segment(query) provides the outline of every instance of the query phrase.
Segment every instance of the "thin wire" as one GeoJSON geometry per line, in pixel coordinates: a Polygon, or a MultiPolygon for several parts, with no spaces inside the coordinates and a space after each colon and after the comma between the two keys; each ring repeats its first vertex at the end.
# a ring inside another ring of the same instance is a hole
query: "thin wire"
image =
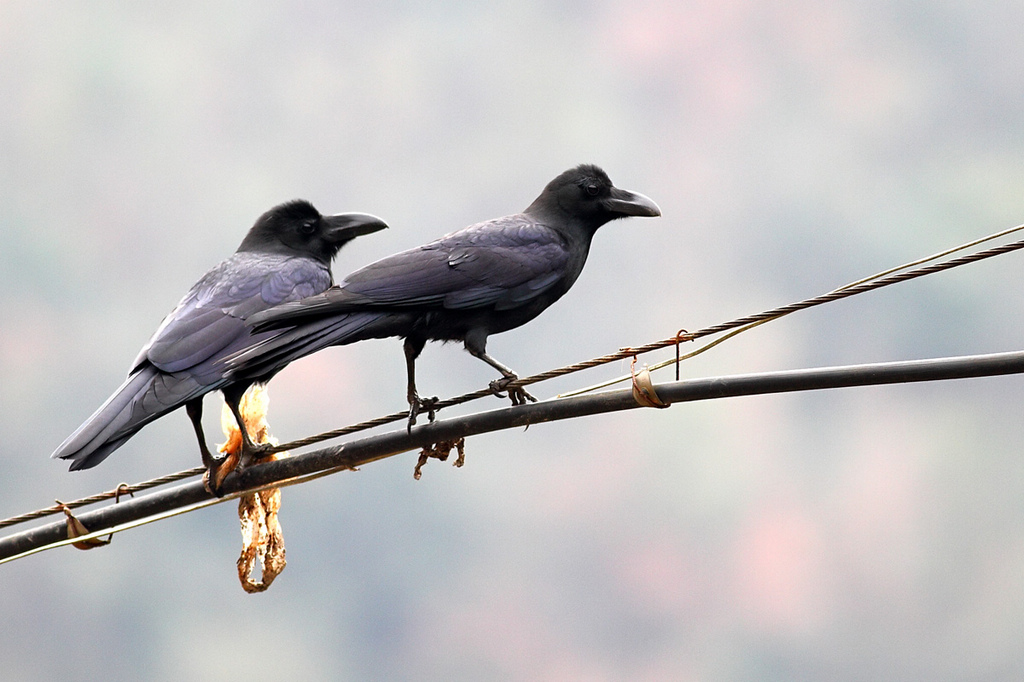
{"type": "Polygon", "coordinates": [[[78,508],[116,497],[142,491],[186,479],[206,472],[205,467],[199,467],[152,479],[130,486],[122,484],[113,490],[97,494],[66,503],[63,507],[58,505],[44,508],[0,521],[0,529],[51,515],[61,513],[65,507],[72,509],[78,508]]]}
{"type": "Polygon", "coordinates": [[[83,542],[95,538],[115,534],[164,519],[180,515],[218,504],[235,498],[244,493],[240,493],[220,498],[213,498],[177,509],[171,510],[118,525],[111,528],[69,538],[31,549],[21,553],[0,559],[0,565],[51,549],[75,543],[83,542]]]}
{"type": "MultiPolygon", "coordinates": [[[[104,536],[108,536],[158,521],[212,506],[270,488],[281,488],[308,482],[351,468],[347,466],[337,466],[332,468],[241,491],[191,504],[183,507],[140,518],[129,522],[85,534],[72,537],[28,550],[21,553],[0,559],[0,565],[48,550],[71,544],[79,543],[104,536]]],[[[200,473],[204,472],[206,468],[200,468],[200,473]]],[[[102,499],[108,499],[105,493],[102,499]]],[[[138,489],[142,484],[133,488],[138,489]]]]}
{"type": "Polygon", "coordinates": [[[980,244],[1000,238],[1024,229],[1024,224],[1013,227],[937,253],[926,257],[897,266],[843,286],[836,290],[841,290],[872,281],[893,273],[926,263],[980,244]]]}
{"type": "MultiPolygon", "coordinates": [[[[613,353],[516,380],[510,387],[530,385],[674,345],[681,340],[693,340],[727,331],[731,333],[681,357],[687,359],[703,352],[746,330],[794,312],[912,279],[957,267],[1024,248],[1024,239],[939,263],[911,270],[907,269],[1024,229],[1024,225],[1020,225],[890,269],[840,287],[822,295],[708,327],[694,332],[635,347],[624,347],[613,353]]],[[[402,411],[275,446],[267,454],[296,449],[406,419],[409,412],[402,411]]],[[[121,485],[117,489],[66,503],[67,507],[73,509],[115,497],[119,493],[137,492],[205,473],[205,466],[191,469],[148,480],[128,487],[121,485]]],[[[0,521],[0,529],[62,512],[63,507],[53,506],[0,521]]],[[[487,388],[438,402],[435,411],[492,395],[492,391],[487,388]]],[[[629,375],[557,397],[566,397],[587,392],[629,379],[629,375]]],[[[673,358],[648,368],[653,370],[676,363],[673,358]]]]}
{"type": "MultiPolygon", "coordinates": [[[[783,371],[707,378],[662,384],[657,387],[663,400],[672,403],[809,390],[973,378],[1024,373],[1024,351],[992,354],[783,371]]],[[[351,469],[425,445],[422,434],[408,434],[402,430],[348,442],[339,448],[327,448],[280,460],[252,472],[253,486],[230,494],[232,498],[249,492],[298,484],[329,473],[351,469]]],[[[525,406],[521,410],[499,409],[438,422],[439,433],[428,437],[442,442],[530,423],[539,423],[641,407],[633,391],[625,390],[561,400],[548,400],[525,406]]],[[[152,493],[124,504],[123,524],[145,517],[148,509],[161,508],[174,515],[173,509],[213,501],[195,497],[199,485],[194,483],[152,493]]],[[[16,548],[21,555],[35,547],[47,547],[65,540],[64,524],[58,522],[17,536],[0,537],[0,558],[16,548]]],[[[90,537],[97,538],[110,532],[102,518],[116,508],[109,506],[80,519],[97,526],[90,537]]],[[[644,379],[649,373],[641,371],[637,377],[640,390],[655,391],[644,379]]],[[[81,542],[85,535],[74,539],[81,542]]]]}
{"type": "MultiPolygon", "coordinates": [[[[797,311],[875,289],[923,276],[1024,248],[1024,240],[1010,243],[941,263],[905,272],[900,272],[914,266],[929,262],[985,242],[993,240],[1024,229],[1024,224],[970,242],[875,274],[839,287],[823,295],[691,333],[685,333],[659,343],[661,347],[678,344],[679,340],[688,341],[722,332],[736,326],[743,325],[726,335],[678,358],[671,358],[648,367],[649,372],[660,369],[694,357],[747,330],[797,311]]],[[[558,395],[558,399],[587,393],[630,380],[632,375],[623,375],[606,381],[558,395]]]]}

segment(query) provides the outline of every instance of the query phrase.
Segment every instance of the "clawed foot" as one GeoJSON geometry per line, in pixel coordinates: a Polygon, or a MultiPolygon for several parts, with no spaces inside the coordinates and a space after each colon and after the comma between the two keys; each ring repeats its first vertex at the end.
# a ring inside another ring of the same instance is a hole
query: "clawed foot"
{"type": "Polygon", "coordinates": [[[411,428],[415,425],[417,417],[425,411],[427,413],[429,422],[435,421],[436,407],[440,399],[436,396],[430,398],[422,399],[416,394],[409,399],[409,418],[407,426],[407,431],[411,431],[411,428]]]}
{"type": "Polygon", "coordinates": [[[510,387],[510,384],[518,380],[518,376],[513,374],[491,382],[489,386],[492,392],[498,397],[502,398],[506,397],[505,392],[507,392],[508,397],[511,401],[513,406],[524,405],[528,401],[537,403],[537,399],[528,392],[521,386],[510,387]]]}
{"type": "Polygon", "coordinates": [[[250,465],[267,456],[267,452],[272,448],[272,443],[254,444],[249,447],[242,446],[240,454],[237,450],[229,452],[220,458],[211,456],[203,458],[207,470],[203,477],[203,484],[207,491],[219,498],[223,495],[222,486],[228,475],[235,471],[242,471],[250,465]]]}
{"type": "Polygon", "coordinates": [[[228,475],[238,467],[240,458],[238,453],[229,453],[219,458],[204,458],[204,464],[208,470],[204,473],[203,480],[204,488],[211,494],[217,497],[222,497],[223,493],[221,489],[224,481],[228,475]]]}

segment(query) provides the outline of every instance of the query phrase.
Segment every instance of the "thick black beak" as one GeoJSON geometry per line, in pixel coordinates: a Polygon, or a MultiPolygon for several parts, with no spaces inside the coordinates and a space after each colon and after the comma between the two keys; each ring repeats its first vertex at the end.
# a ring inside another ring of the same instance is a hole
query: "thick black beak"
{"type": "Polygon", "coordinates": [[[662,215],[660,209],[654,201],[644,195],[613,187],[610,191],[610,196],[603,202],[608,211],[624,216],[653,217],[662,215]]]}
{"type": "Polygon", "coordinates": [[[327,227],[324,234],[330,242],[342,244],[351,240],[358,236],[367,235],[389,227],[383,220],[370,214],[360,213],[343,213],[323,217],[327,227]]]}

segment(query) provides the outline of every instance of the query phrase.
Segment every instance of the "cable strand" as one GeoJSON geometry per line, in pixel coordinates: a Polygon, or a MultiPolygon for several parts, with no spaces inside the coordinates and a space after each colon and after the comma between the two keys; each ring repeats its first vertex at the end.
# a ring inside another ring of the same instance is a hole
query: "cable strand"
{"type": "MultiPolygon", "coordinates": [[[[710,348],[740,332],[766,322],[806,309],[895,284],[969,264],[1024,248],[1024,239],[941,262],[905,270],[1023,229],[1021,225],[885,271],[843,286],[824,294],[697,330],[635,347],[624,347],[615,352],[519,379],[511,383],[512,387],[534,384],[675,345],[681,340],[692,340],[729,331],[733,333],[685,355],[681,359],[691,357],[710,348]]],[[[65,507],[73,509],[114,498],[118,495],[137,492],[179,481],[204,473],[206,467],[198,467],[150,479],[128,487],[123,484],[112,490],[69,502],[62,506],[53,506],[1,520],[0,529],[61,513],[65,507]]],[[[401,411],[275,446],[270,452],[276,453],[300,448],[399,421],[408,417],[408,411],[401,411]]],[[[490,387],[437,402],[435,410],[454,406],[492,395],[490,387]]],[[[565,395],[574,395],[606,386],[630,378],[627,376],[565,395]]],[[[657,365],[652,369],[674,363],[674,359],[657,365]]]]}

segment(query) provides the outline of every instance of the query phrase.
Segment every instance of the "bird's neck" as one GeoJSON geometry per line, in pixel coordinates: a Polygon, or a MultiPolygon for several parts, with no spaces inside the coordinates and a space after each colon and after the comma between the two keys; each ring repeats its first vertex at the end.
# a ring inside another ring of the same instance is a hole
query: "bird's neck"
{"type": "Polygon", "coordinates": [[[260,243],[246,243],[244,240],[235,253],[246,253],[269,254],[290,258],[304,258],[317,261],[322,265],[329,268],[336,252],[330,253],[301,251],[280,242],[264,241],[260,243]]]}

